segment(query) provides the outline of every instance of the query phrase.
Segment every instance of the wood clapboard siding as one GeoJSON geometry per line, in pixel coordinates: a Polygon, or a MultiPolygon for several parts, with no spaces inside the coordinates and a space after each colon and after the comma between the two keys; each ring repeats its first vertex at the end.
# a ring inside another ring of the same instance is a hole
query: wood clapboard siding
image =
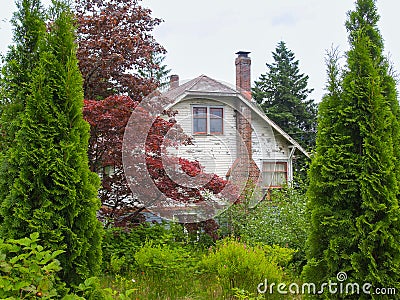
{"type": "Polygon", "coordinates": [[[185,146],[181,146],[177,149],[168,149],[172,153],[176,154],[180,157],[198,161],[204,166],[207,173],[215,173],[224,179],[229,169],[232,165],[236,158],[236,122],[234,110],[232,107],[221,102],[203,99],[190,99],[178,103],[170,109],[179,111],[175,118],[186,134],[193,137],[193,141],[194,145],[185,146]],[[214,106],[223,107],[224,119],[223,123],[224,129],[222,135],[193,135],[192,122],[192,106],[214,106]]]}
{"type": "MultiPolygon", "coordinates": [[[[169,149],[170,152],[177,156],[191,160],[197,160],[204,166],[207,173],[214,173],[224,178],[235,160],[237,151],[237,135],[235,110],[226,101],[222,102],[218,101],[203,99],[188,99],[178,103],[170,109],[179,111],[175,118],[186,134],[193,137],[194,145],[185,146],[181,146],[177,149],[173,148],[169,149]],[[193,135],[192,110],[192,106],[215,106],[224,108],[224,131],[222,135],[193,135]]],[[[253,159],[262,172],[263,160],[288,161],[290,152],[287,141],[262,118],[253,112],[252,115],[252,143],[253,159]]]]}
{"type": "Polygon", "coordinates": [[[253,113],[252,116],[252,126],[253,130],[252,135],[253,155],[253,159],[256,163],[258,167],[262,170],[262,160],[268,160],[287,161],[288,157],[290,153],[287,143],[283,137],[278,133],[267,123],[263,120],[257,115],[253,113]]]}

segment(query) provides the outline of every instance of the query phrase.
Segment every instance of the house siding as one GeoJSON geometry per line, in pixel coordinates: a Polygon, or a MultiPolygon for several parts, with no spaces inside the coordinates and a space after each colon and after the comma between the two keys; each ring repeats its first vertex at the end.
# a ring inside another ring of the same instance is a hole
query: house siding
{"type": "Polygon", "coordinates": [[[261,171],[262,168],[262,160],[282,160],[287,161],[290,152],[288,145],[282,136],[272,129],[272,127],[257,115],[253,113],[252,118],[252,126],[253,130],[252,134],[253,158],[261,171]]]}
{"type": "MultiPolygon", "coordinates": [[[[197,160],[204,166],[207,173],[214,173],[223,178],[224,178],[237,157],[237,141],[236,116],[235,109],[225,102],[198,98],[194,99],[183,100],[170,108],[179,112],[175,117],[177,122],[182,128],[186,134],[193,137],[193,141],[194,145],[185,146],[181,146],[177,149],[173,148],[169,149],[171,153],[190,160],[197,160]],[[192,110],[192,106],[216,106],[224,108],[224,131],[222,135],[193,135],[192,110]]],[[[261,117],[252,112],[252,150],[253,158],[259,169],[262,171],[262,165],[264,160],[288,161],[290,150],[287,143],[284,138],[280,135],[267,123],[261,117]]],[[[291,162],[289,161],[288,167],[291,168],[291,162]]]]}
{"type": "Polygon", "coordinates": [[[180,102],[170,109],[179,111],[175,118],[182,128],[185,133],[193,137],[193,145],[181,146],[177,149],[169,149],[170,152],[176,154],[180,157],[192,160],[198,160],[204,168],[207,173],[215,173],[224,179],[230,167],[236,159],[236,122],[234,110],[233,108],[221,102],[203,99],[193,99],[180,102]],[[214,106],[223,107],[224,111],[223,134],[213,135],[193,135],[192,130],[192,106],[214,106]]]}

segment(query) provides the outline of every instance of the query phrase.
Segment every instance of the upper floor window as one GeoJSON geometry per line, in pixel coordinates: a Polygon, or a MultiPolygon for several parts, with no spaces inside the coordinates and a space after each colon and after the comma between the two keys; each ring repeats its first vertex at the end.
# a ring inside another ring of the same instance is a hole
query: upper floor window
{"type": "Polygon", "coordinates": [[[197,106],[193,108],[193,134],[223,134],[223,108],[219,107],[205,106],[197,106]]]}

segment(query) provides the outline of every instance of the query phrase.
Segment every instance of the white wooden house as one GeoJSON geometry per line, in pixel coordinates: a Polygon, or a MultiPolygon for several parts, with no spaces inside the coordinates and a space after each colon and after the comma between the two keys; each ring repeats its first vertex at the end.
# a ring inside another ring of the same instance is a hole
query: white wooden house
{"type": "Polygon", "coordinates": [[[187,135],[193,136],[194,146],[183,146],[178,149],[180,157],[197,160],[205,167],[206,172],[216,174],[224,178],[229,177],[230,171],[241,156],[247,155],[252,162],[251,175],[263,190],[280,187],[285,184],[290,184],[293,178],[293,160],[295,155],[308,155],[306,151],[291,137],[281,128],[268,118],[251,97],[251,91],[250,70],[251,60],[247,52],[236,52],[238,56],[235,61],[236,69],[236,88],[204,75],[202,75],[180,85],[178,75],[172,75],[170,79],[170,88],[163,95],[172,99],[172,104],[167,108],[178,111],[176,119],[187,135]]]}

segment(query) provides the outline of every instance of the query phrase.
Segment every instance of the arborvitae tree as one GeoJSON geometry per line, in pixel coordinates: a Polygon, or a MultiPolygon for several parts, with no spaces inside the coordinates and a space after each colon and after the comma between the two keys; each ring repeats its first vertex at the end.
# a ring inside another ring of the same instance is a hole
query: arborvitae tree
{"type": "Polygon", "coordinates": [[[89,171],[87,154],[89,134],[89,126],[82,118],[83,99],[82,78],[78,67],[72,14],[66,4],[55,0],[50,13],[51,21],[48,32],[39,40],[39,60],[32,73],[30,83],[25,95],[25,105],[21,118],[21,124],[13,144],[8,151],[8,163],[13,173],[13,180],[8,189],[0,211],[3,221],[1,225],[1,236],[8,238],[21,238],[33,232],[39,232],[44,245],[53,250],[60,249],[66,251],[59,258],[62,268],[61,279],[69,285],[79,283],[84,279],[97,273],[101,264],[101,225],[95,216],[100,204],[97,194],[99,182],[98,175],[89,171]]]}
{"type": "Polygon", "coordinates": [[[12,23],[14,27],[14,45],[11,46],[4,60],[5,64],[2,69],[0,81],[1,89],[1,104],[0,102],[1,122],[0,149],[3,153],[8,145],[14,141],[15,133],[18,129],[19,120],[18,115],[23,109],[26,97],[26,90],[31,79],[31,73],[38,61],[38,42],[45,32],[46,28],[43,11],[41,7],[40,0],[17,0],[16,5],[18,9],[13,18],[12,23]]]}
{"type": "Polygon", "coordinates": [[[19,0],[15,2],[18,9],[12,20],[14,37],[13,38],[14,43],[10,48],[4,59],[4,65],[1,70],[0,85],[0,158],[0,204],[6,196],[13,181],[15,174],[8,163],[11,153],[8,153],[10,145],[14,142],[16,133],[20,127],[20,115],[24,108],[29,84],[31,80],[32,71],[38,63],[38,41],[42,38],[46,30],[45,19],[43,11],[41,7],[40,0],[19,0]]]}
{"type": "Polygon", "coordinates": [[[268,71],[260,76],[259,80],[255,82],[255,86],[252,90],[252,97],[259,103],[266,115],[288,133],[298,140],[303,147],[309,148],[315,145],[315,134],[317,107],[313,100],[307,99],[313,90],[307,87],[309,77],[299,71],[299,61],[295,59],[294,53],[286,47],[285,42],[280,41],[277,46],[276,50],[272,54],[275,61],[271,64],[266,64],[268,71]]]}
{"type": "MultiPolygon", "coordinates": [[[[330,280],[337,282],[336,275],[340,272],[346,272],[348,278],[346,282],[369,283],[374,287],[393,287],[399,289],[400,275],[400,223],[399,219],[400,211],[398,206],[400,161],[398,146],[399,136],[398,112],[399,108],[394,80],[389,74],[389,66],[383,54],[383,42],[377,26],[379,18],[374,0],[357,0],[356,9],[348,14],[346,25],[349,35],[350,49],[347,53],[347,67],[339,79],[336,56],[331,56],[328,65],[328,92],[320,106],[316,153],[311,163],[309,195],[309,207],[311,211],[311,230],[308,242],[308,264],[304,270],[305,280],[319,285],[330,280]]],[[[354,299],[377,297],[372,295],[365,295],[361,290],[360,295],[353,295],[354,299]]],[[[340,295],[328,294],[328,298],[336,298],[340,295]]]]}

